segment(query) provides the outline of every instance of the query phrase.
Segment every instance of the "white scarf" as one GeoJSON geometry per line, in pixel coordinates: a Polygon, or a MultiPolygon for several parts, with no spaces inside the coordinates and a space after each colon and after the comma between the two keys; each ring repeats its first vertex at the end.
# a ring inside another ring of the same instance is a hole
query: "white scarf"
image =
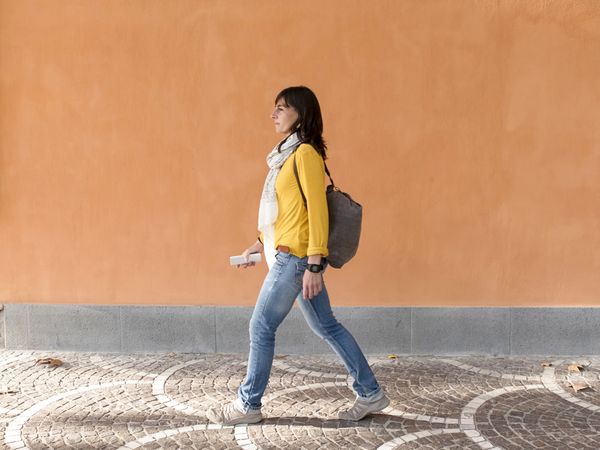
{"type": "Polygon", "coordinates": [[[264,243],[264,253],[269,269],[274,264],[276,251],[274,245],[275,232],[274,227],[275,222],[278,216],[278,206],[275,186],[277,177],[283,165],[288,158],[296,149],[301,144],[298,131],[288,137],[281,146],[281,152],[278,151],[279,144],[276,145],[266,158],[267,163],[270,169],[266,177],[260,202],[258,217],[258,230],[263,233],[264,243]]]}

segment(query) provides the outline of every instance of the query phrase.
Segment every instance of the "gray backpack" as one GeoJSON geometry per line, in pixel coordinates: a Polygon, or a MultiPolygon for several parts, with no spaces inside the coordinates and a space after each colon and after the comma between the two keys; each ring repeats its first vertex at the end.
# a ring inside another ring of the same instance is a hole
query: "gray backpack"
{"type": "MultiPolygon", "coordinates": [[[[325,163],[326,172],[331,182],[327,187],[326,192],[326,197],[328,206],[329,220],[329,227],[328,248],[329,254],[326,259],[329,265],[335,268],[340,268],[352,258],[356,253],[360,238],[362,218],[362,206],[353,200],[350,195],[341,191],[335,184],[325,163]]],[[[307,202],[299,179],[296,161],[294,153],[294,173],[306,208],[307,202]]]]}

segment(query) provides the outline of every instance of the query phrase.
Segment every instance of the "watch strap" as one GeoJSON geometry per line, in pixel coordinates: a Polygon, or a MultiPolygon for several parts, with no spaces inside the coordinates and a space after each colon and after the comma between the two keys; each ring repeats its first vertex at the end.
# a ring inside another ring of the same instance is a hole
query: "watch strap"
{"type": "Polygon", "coordinates": [[[307,264],[307,268],[310,272],[315,273],[319,273],[323,271],[324,269],[324,268],[323,264],[307,264]]]}

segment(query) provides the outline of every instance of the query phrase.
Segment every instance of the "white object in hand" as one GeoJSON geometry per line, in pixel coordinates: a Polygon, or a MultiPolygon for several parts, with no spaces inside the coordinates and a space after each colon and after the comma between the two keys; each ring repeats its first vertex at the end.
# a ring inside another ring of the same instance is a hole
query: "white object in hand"
{"type": "Polygon", "coordinates": [[[230,259],[230,263],[232,266],[237,265],[246,264],[252,262],[256,263],[261,262],[262,258],[260,253],[252,253],[248,255],[248,260],[247,260],[241,255],[231,256],[230,259]]]}

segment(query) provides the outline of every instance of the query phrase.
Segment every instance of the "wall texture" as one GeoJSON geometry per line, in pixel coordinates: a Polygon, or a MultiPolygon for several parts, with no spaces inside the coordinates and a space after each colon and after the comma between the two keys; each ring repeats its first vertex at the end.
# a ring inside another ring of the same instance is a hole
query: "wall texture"
{"type": "Polygon", "coordinates": [[[266,171],[264,157],[277,140],[269,117],[276,92],[289,85],[306,84],[318,94],[322,106],[334,180],[365,205],[364,233],[358,256],[342,271],[329,270],[327,276],[333,303],[346,306],[571,306],[600,305],[600,1],[355,1],[347,0],[284,2],[269,0],[160,1],[0,0],[0,302],[107,304],[205,305],[252,305],[266,269],[236,270],[228,267],[228,256],[242,251],[254,239],[258,199],[266,171]]]}

